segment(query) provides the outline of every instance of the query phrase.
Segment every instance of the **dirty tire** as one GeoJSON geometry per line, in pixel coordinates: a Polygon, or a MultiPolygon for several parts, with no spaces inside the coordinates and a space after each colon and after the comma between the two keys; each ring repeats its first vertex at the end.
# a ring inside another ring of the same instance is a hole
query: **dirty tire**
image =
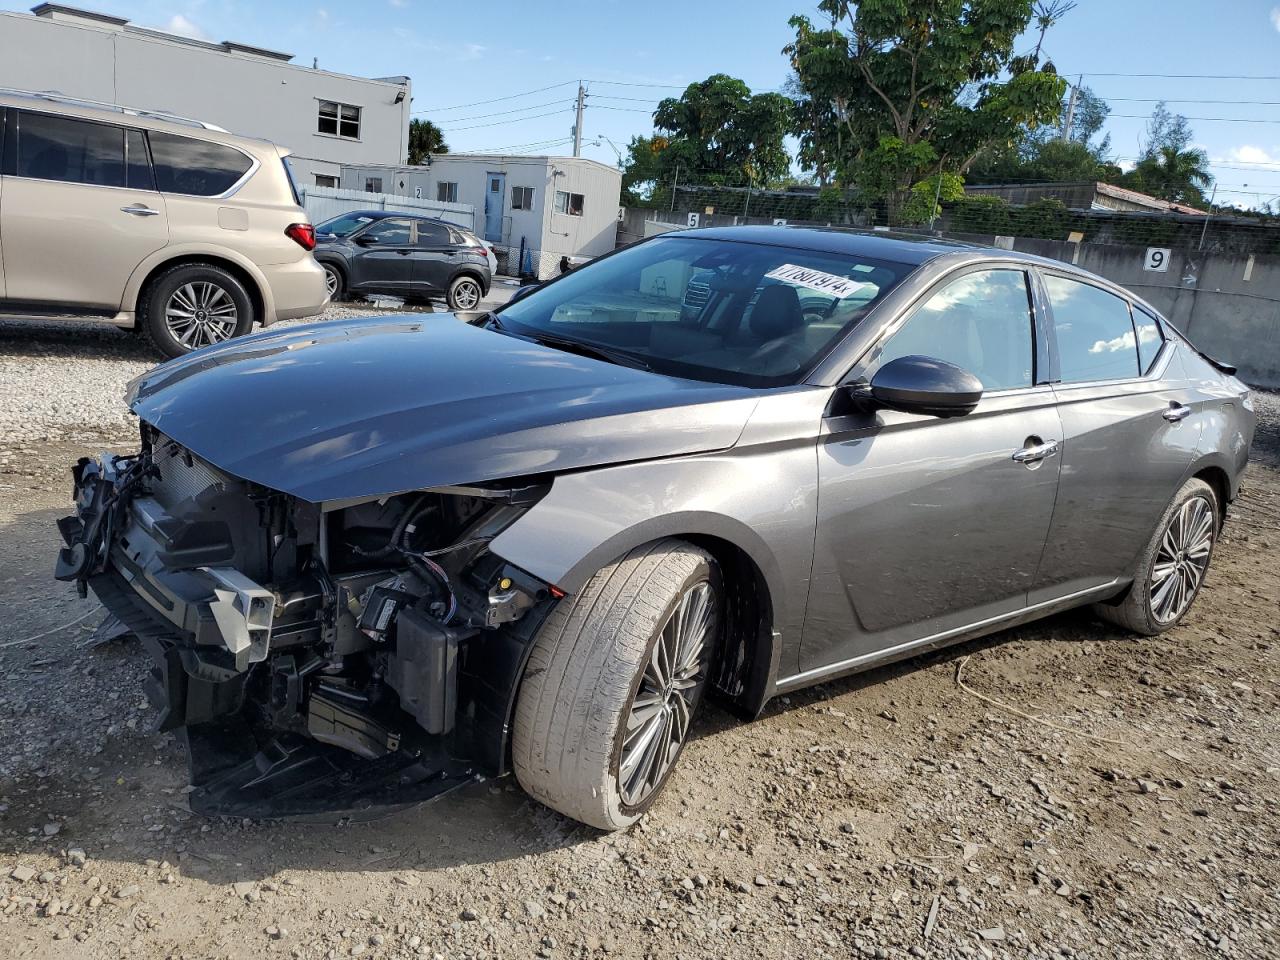
{"type": "Polygon", "coordinates": [[[1193,606],[1203,583],[1203,573],[1189,600],[1177,614],[1166,620],[1158,619],[1153,609],[1153,571],[1159,556],[1161,545],[1173,522],[1190,502],[1198,498],[1206,500],[1212,512],[1212,522],[1209,534],[1209,551],[1205,559],[1206,574],[1216,544],[1220,526],[1221,512],[1217,494],[1209,484],[1193,477],[1181,487],[1163,514],[1149,543],[1140,555],[1133,572],[1133,583],[1121,601],[1113,604],[1103,603],[1094,604],[1092,609],[1101,618],[1140,634],[1152,636],[1170,629],[1182,620],[1193,606]]]}
{"type": "Polygon", "coordinates": [[[188,284],[214,284],[222,288],[235,306],[237,313],[235,326],[228,339],[248,333],[257,319],[252,300],[242,282],[222,267],[206,263],[183,263],[175,266],[161,273],[150,282],[139,299],[137,327],[156,350],[168,358],[183,356],[192,349],[178,340],[166,323],[165,308],[170,298],[178,288],[188,284]]]}
{"type": "MultiPolygon", "coordinates": [[[[638,820],[662,792],[688,737],[682,741],[662,778],[643,801],[632,806],[624,803],[617,778],[625,724],[662,630],[683,596],[700,583],[710,584],[715,599],[710,639],[702,659],[702,677],[714,661],[717,637],[723,620],[720,604],[723,593],[718,567],[707,553],[682,540],[665,539],[638,548],[597,572],[579,593],[560,602],[537,633],[519,692],[513,732],[513,764],[519,784],[535,799],[576,820],[608,831],[624,828],[638,820]]],[[[706,684],[698,685],[689,712],[695,714],[706,684]]]]}
{"type": "Polygon", "coordinates": [[[471,310],[479,308],[483,293],[481,283],[475,277],[468,274],[464,274],[457,277],[450,283],[447,293],[447,303],[450,311],[471,310]]]}

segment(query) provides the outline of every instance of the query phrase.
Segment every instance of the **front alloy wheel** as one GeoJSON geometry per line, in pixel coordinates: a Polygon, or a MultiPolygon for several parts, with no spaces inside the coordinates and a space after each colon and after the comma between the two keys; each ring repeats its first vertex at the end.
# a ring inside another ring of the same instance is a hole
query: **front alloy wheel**
{"type": "Polygon", "coordinates": [[[138,301],[138,327],[160,352],[169,357],[174,357],[248,333],[257,318],[254,301],[242,280],[223,266],[211,263],[196,262],[178,264],[167,269],[148,283],[138,301]]]}
{"type": "Polygon", "coordinates": [[[616,562],[603,567],[580,591],[556,603],[536,635],[519,689],[512,741],[512,762],[521,787],[544,804],[582,822],[607,830],[621,829],[637,821],[656,800],[671,777],[703,695],[716,654],[722,621],[721,574],[711,555],[683,540],[665,539],[636,548],[616,562]]]}

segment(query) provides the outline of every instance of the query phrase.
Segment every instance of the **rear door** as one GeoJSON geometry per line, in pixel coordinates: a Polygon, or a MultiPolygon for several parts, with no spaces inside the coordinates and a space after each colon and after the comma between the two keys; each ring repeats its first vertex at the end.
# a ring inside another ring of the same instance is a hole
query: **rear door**
{"type": "Polygon", "coordinates": [[[1052,453],[1062,434],[1051,387],[1042,382],[1028,276],[1024,268],[978,267],[944,279],[850,376],[870,379],[881,365],[900,356],[921,355],[952,362],[979,377],[985,390],[975,411],[950,420],[883,410],[828,416],[818,448],[819,505],[813,576],[802,642],[802,670],[821,673],[836,664],[850,668],[887,650],[916,644],[981,621],[1016,613],[1024,607],[1050,524],[1061,461],[1052,453]]]}
{"type": "Polygon", "coordinates": [[[404,296],[412,293],[414,244],[411,218],[381,218],[353,238],[354,250],[351,276],[349,284],[352,289],[372,293],[383,293],[395,296],[404,296]]]}
{"type": "Polygon", "coordinates": [[[454,262],[459,258],[449,230],[444,224],[429,220],[417,220],[415,224],[415,252],[413,256],[413,289],[416,294],[439,294],[446,291],[454,262]]]}
{"type": "Polygon", "coordinates": [[[1052,329],[1054,391],[1063,425],[1062,473],[1056,505],[1040,569],[1030,598],[1033,603],[1107,584],[1127,574],[1193,462],[1203,423],[1187,405],[1187,384],[1161,376],[1173,350],[1164,346],[1158,323],[1140,310],[1135,317],[1129,300],[1109,288],[1070,274],[1040,271],[1052,329]]]}
{"type": "Polygon", "coordinates": [[[10,110],[2,168],[5,182],[0,204],[0,234],[4,236],[5,298],[14,309],[91,310],[113,315],[119,310],[127,281],[139,263],[168,242],[166,206],[158,193],[143,131],[119,125],[27,110],[10,110]]]}

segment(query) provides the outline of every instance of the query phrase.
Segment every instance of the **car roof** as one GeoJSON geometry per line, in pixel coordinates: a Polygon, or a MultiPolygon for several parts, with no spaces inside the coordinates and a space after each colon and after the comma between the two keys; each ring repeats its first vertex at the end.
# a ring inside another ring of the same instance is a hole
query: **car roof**
{"type": "MultiPolygon", "coordinates": [[[[693,236],[709,239],[805,248],[817,252],[866,257],[916,265],[941,255],[983,249],[964,242],[897,232],[848,228],[753,225],[749,226],[715,227],[680,231],[681,236],[693,236]]],[[[1010,251],[991,249],[992,253],[1004,257],[1010,255],[1010,251]]]]}
{"type": "Polygon", "coordinates": [[[338,219],[342,217],[362,217],[374,220],[389,218],[407,218],[438,223],[464,233],[473,232],[467,228],[436,217],[406,211],[375,209],[370,210],[357,210],[345,211],[330,218],[330,220],[338,219]]]}

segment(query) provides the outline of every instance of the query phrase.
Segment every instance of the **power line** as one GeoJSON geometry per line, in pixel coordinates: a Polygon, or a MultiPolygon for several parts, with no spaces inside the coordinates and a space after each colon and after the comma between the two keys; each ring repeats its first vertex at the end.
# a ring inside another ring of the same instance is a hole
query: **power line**
{"type": "MultiPolygon", "coordinates": [[[[1206,122],[1260,123],[1272,124],[1280,123],[1280,119],[1227,118],[1213,117],[1192,117],[1188,116],[1183,118],[1189,121],[1206,122]]],[[[1108,119],[1113,118],[1151,120],[1150,116],[1140,115],[1109,114],[1108,119]]]]}
{"type": "Polygon", "coordinates": [[[1169,103],[1184,103],[1207,105],[1257,105],[1280,106],[1280,101],[1244,100],[1187,99],[1171,98],[1140,98],[1107,97],[1101,98],[1107,102],[1169,103]]]}
{"type": "Polygon", "coordinates": [[[647,88],[674,89],[685,90],[688,85],[682,85],[651,83],[629,82],[602,80],[589,80],[584,82],[607,85],[647,88]]]}
{"type": "Polygon", "coordinates": [[[612,111],[625,112],[642,113],[648,115],[652,115],[653,111],[645,109],[639,108],[618,107],[600,104],[591,104],[592,108],[612,111]]]}
{"type": "Polygon", "coordinates": [[[512,124],[553,116],[563,115],[564,109],[526,117],[518,117],[489,123],[458,127],[440,128],[445,133],[452,133],[475,129],[512,124]]]}
{"type": "Polygon", "coordinates": [[[561,104],[564,101],[552,101],[548,102],[486,114],[452,118],[445,122],[454,123],[460,123],[480,119],[485,119],[498,116],[505,116],[530,110],[538,109],[561,104]]]}
{"type": "Polygon", "coordinates": [[[437,106],[411,112],[417,114],[432,112],[443,112],[477,106],[514,99],[557,88],[570,85],[577,81],[567,81],[515,94],[453,106],[437,106]]]}
{"type": "Polygon", "coordinates": [[[1280,80],[1280,76],[1268,75],[1218,75],[1184,74],[1134,73],[1112,72],[1101,72],[1070,70],[1059,73],[1082,75],[1086,77],[1156,78],[1167,79],[1196,79],[1229,80],[1274,81],[1280,80]]]}

